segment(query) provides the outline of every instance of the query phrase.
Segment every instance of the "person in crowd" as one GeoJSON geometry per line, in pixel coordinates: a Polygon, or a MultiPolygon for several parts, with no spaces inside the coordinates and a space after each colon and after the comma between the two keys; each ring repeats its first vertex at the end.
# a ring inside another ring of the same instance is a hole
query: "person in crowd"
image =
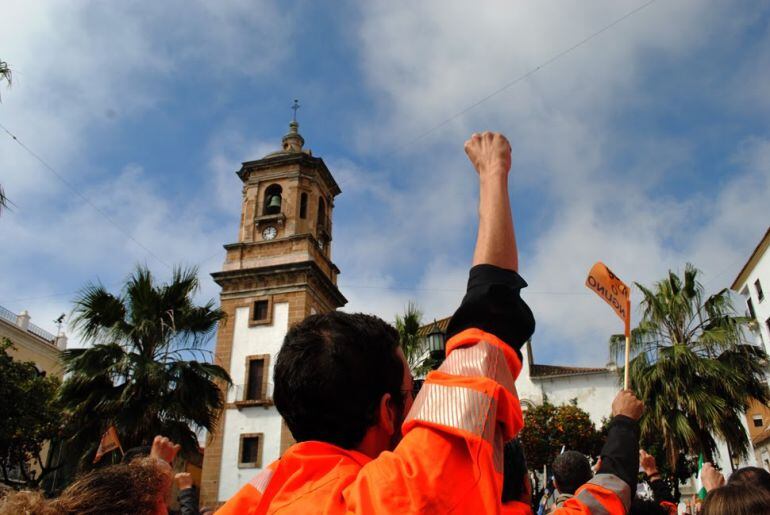
{"type": "Polygon", "coordinates": [[[71,515],[85,513],[96,515],[103,515],[121,513],[133,513],[147,515],[163,515],[167,514],[166,495],[171,484],[170,472],[159,465],[157,461],[151,458],[142,458],[127,464],[112,465],[83,475],[62,492],[57,499],[46,500],[40,492],[19,492],[8,496],[0,505],[0,515],[71,515]]]}
{"type": "Polygon", "coordinates": [[[766,489],[739,482],[727,484],[709,491],[700,511],[700,515],[751,515],[770,514],[770,493],[766,489]]]}
{"type": "Polygon", "coordinates": [[[191,474],[187,472],[180,472],[175,475],[174,478],[179,492],[178,497],[179,512],[183,515],[200,515],[198,498],[198,494],[193,484],[193,480],[191,474]]]}
{"type": "Polygon", "coordinates": [[[591,480],[594,475],[589,462],[585,455],[577,451],[569,450],[557,456],[552,465],[553,475],[553,482],[554,486],[559,493],[555,500],[554,507],[559,508],[570,498],[574,496],[575,491],[581,486],[591,480]]]}
{"type": "Polygon", "coordinates": [[[73,515],[78,514],[101,515],[127,514],[150,515],[166,515],[168,511],[166,501],[172,482],[172,470],[170,465],[180,447],[163,437],[156,437],[149,457],[135,459],[129,463],[122,463],[109,466],[86,473],[66,488],[58,498],[46,500],[40,492],[23,491],[9,495],[0,502],[0,515],[73,515]]]}
{"type": "Polygon", "coordinates": [[[506,443],[504,447],[502,497],[502,513],[506,515],[528,515],[532,514],[531,501],[532,487],[527,467],[525,455],[520,440],[517,438],[506,443]]]}
{"type": "MultiPolygon", "coordinates": [[[[223,515],[284,512],[305,513],[500,513],[504,443],[516,437],[524,422],[513,382],[521,370],[521,347],[534,331],[534,317],[519,292],[527,284],[518,274],[518,257],[509,202],[508,183],[512,149],[503,135],[488,132],[473,135],[464,147],[480,180],[479,228],[467,292],[449,325],[445,360],[438,370],[429,374],[417,397],[413,397],[413,379],[393,328],[374,316],[336,312],[310,316],[287,332],[274,369],[274,401],[297,443],[248,483],[217,512],[223,515]]],[[[572,500],[571,510],[583,513],[596,507],[611,513],[625,513],[630,503],[630,480],[624,472],[626,463],[610,461],[572,500]]],[[[632,417],[617,424],[634,433],[632,417]]]]}
{"type": "Polygon", "coordinates": [[[770,492],[770,473],[764,469],[757,467],[744,467],[730,474],[728,484],[743,484],[761,488],[769,492],[770,492]]]}
{"type": "Polygon", "coordinates": [[[664,480],[658,469],[655,457],[641,449],[639,455],[640,466],[645,474],[645,478],[652,492],[652,501],[661,507],[660,513],[677,513],[677,507],[670,488],[664,480]]]}

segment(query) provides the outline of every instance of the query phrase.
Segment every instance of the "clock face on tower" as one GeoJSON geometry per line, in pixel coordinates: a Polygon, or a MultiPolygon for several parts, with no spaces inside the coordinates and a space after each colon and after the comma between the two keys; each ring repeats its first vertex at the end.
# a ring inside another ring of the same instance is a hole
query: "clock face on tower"
{"type": "Polygon", "coordinates": [[[262,232],[262,238],[265,240],[271,240],[275,238],[277,234],[277,229],[273,226],[269,226],[265,228],[264,228],[262,232]]]}

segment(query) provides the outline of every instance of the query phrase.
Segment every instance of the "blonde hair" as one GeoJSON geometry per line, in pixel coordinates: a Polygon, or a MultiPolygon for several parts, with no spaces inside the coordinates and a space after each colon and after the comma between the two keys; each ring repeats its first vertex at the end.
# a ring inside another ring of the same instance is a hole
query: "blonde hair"
{"type": "Polygon", "coordinates": [[[171,469],[154,458],[142,458],[127,464],[113,465],[87,473],[79,478],[61,493],[58,498],[46,500],[40,492],[24,491],[11,493],[0,501],[0,515],[103,515],[119,513],[129,513],[143,515],[151,515],[156,513],[159,502],[164,499],[171,486],[171,469]]]}

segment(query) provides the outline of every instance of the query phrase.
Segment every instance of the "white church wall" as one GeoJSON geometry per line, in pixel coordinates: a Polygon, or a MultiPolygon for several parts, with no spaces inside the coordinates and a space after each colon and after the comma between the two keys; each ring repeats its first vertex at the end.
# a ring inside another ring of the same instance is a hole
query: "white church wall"
{"type": "Polygon", "coordinates": [[[518,395],[524,408],[529,403],[535,405],[539,405],[543,402],[541,386],[532,380],[530,375],[528,346],[524,345],[521,350],[523,355],[522,360],[522,369],[515,383],[518,395]]]}
{"type": "Polygon", "coordinates": [[[547,397],[550,403],[556,405],[567,404],[576,398],[578,407],[587,412],[597,428],[601,425],[602,417],[610,417],[612,401],[621,388],[616,374],[609,371],[605,373],[599,373],[579,375],[559,376],[551,378],[538,378],[534,381],[540,384],[542,391],[547,397]]]}
{"type": "MultiPolygon", "coordinates": [[[[280,449],[281,418],[274,406],[266,407],[254,406],[237,409],[225,409],[223,429],[223,443],[218,496],[219,500],[226,500],[233,496],[243,485],[260,472],[262,468],[238,468],[240,435],[250,433],[264,433],[262,445],[262,464],[263,468],[279,457],[280,449]]],[[[227,397],[227,403],[235,402],[245,386],[246,370],[246,356],[258,354],[270,354],[267,397],[272,398],[273,386],[272,382],[275,359],[288,329],[288,303],[274,303],[273,308],[273,320],[271,324],[249,327],[249,307],[238,308],[235,313],[230,372],[234,385],[229,391],[227,397]]]]}

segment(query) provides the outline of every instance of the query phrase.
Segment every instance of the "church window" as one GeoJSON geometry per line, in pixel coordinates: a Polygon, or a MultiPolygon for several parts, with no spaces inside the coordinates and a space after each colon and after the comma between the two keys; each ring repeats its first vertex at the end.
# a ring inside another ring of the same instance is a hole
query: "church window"
{"type": "Polygon", "coordinates": [[[243,434],[240,436],[239,468],[262,468],[262,452],[264,433],[252,433],[250,434],[243,434]]]}
{"type": "Polygon", "coordinates": [[[764,296],[760,280],[758,279],[757,279],[754,284],[755,284],[755,288],[757,293],[757,297],[760,302],[764,299],[764,296]]]}
{"type": "Polygon", "coordinates": [[[281,198],[282,190],[281,185],[275,184],[271,184],[265,191],[263,202],[263,215],[279,214],[281,212],[282,196],[281,198]]]}
{"type": "Polygon", "coordinates": [[[269,306],[267,300],[259,300],[254,302],[252,314],[252,321],[259,322],[268,320],[269,314],[269,306]]]}
{"type": "Polygon", "coordinates": [[[319,197],[318,211],[317,216],[317,226],[326,228],[326,208],[324,200],[322,197],[319,197]]]}
{"type": "Polygon", "coordinates": [[[300,218],[305,219],[307,218],[307,212],[308,194],[306,193],[302,193],[300,199],[300,212],[299,214],[300,218]]]}
{"type": "Polygon", "coordinates": [[[262,355],[258,356],[249,356],[247,359],[247,372],[245,394],[245,400],[262,400],[266,398],[267,376],[267,355],[262,355]]]}

